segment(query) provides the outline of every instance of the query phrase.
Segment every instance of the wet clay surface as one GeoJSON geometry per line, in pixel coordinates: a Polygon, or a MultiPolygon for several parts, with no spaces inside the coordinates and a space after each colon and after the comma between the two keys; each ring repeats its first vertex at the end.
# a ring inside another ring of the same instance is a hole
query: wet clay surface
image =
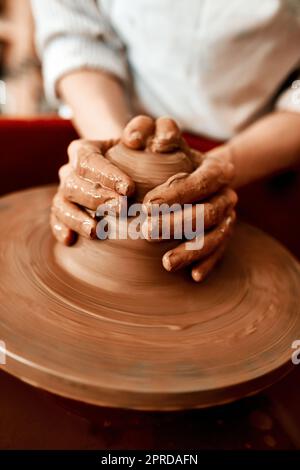
{"type": "Polygon", "coordinates": [[[138,150],[129,149],[122,143],[120,143],[110,149],[106,154],[107,159],[130,176],[135,183],[136,191],[134,195],[134,199],[141,202],[148,191],[161,184],[177,173],[187,174],[192,172],[194,168],[194,164],[188,154],[182,150],[178,150],[165,154],[157,153],[147,149],[142,152],[138,150]]]}
{"type": "MultiPolygon", "coordinates": [[[[44,187],[2,198],[0,216],[1,239],[0,246],[1,276],[0,293],[2,300],[0,311],[1,336],[6,343],[8,354],[5,370],[37,386],[65,396],[100,405],[147,409],[174,409],[204,406],[230,401],[261,389],[285,373],[290,362],[292,342],[300,336],[300,324],[298,299],[300,274],[298,265],[287,251],[267,235],[247,225],[239,225],[229,247],[224,259],[204,284],[197,285],[187,278],[156,270],[156,287],[136,274],[131,280],[126,274],[126,266],[133,261],[129,254],[116,256],[110,274],[104,260],[94,263],[95,275],[82,271],[80,276],[76,274],[76,266],[70,269],[69,263],[74,262],[75,256],[63,265],[49,229],[49,209],[55,188],[44,187]],[[167,276],[166,286],[159,276],[167,276]],[[105,278],[100,271],[106,268],[105,278]],[[98,285],[93,281],[101,279],[98,285]],[[117,284],[118,279],[125,283],[117,284]]],[[[70,253],[76,249],[85,257],[94,255],[89,249],[85,251],[84,242],[80,240],[74,247],[65,248],[70,253]]],[[[153,255],[149,260],[148,273],[152,271],[153,255]]],[[[93,244],[96,248],[101,245],[100,241],[93,244]]]]}

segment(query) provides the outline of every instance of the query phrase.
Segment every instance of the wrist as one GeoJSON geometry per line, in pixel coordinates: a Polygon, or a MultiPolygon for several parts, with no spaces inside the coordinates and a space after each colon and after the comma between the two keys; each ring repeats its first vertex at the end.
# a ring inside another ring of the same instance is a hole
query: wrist
{"type": "Polygon", "coordinates": [[[236,183],[236,175],[237,177],[236,167],[235,156],[233,147],[230,142],[230,141],[213,149],[206,153],[206,157],[214,158],[222,162],[222,165],[225,165],[232,175],[232,179],[231,186],[235,187],[236,183]]]}
{"type": "Polygon", "coordinates": [[[229,163],[234,164],[233,150],[231,144],[230,146],[230,142],[226,142],[226,143],[214,148],[206,153],[207,156],[218,159],[224,162],[228,162],[229,163]]]}
{"type": "Polygon", "coordinates": [[[123,87],[117,79],[101,71],[85,70],[78,70],[62,77],[57,84],[57,90],[58,94],[67,105],[71,108],[73,115],[73,121],[81,137],[94,140],[104,140],[120,137],[123,129],[127,122],[129,117],[129,112],[123,87]]]}

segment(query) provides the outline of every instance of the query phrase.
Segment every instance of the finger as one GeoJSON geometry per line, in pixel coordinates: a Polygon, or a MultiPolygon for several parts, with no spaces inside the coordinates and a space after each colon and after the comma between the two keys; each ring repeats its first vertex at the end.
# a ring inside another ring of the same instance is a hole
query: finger
{"type": "Polygon", "coordinates": [[[223,256],[227,246],[228,242],[227,240],[219,247],[218,247],[216,251],[212,253],[212,254],[202,261],[198,262],[193,268],[191,273],[192,277],[195,282],[201,282],[206,279],[209,274],[213,269],[218,262],[223,256]]]}
{"type": "Polygon", "coordinates": [[[58,219],[54,213],[51,213],[50,220],[50,225],[54,236],[57,240],[59,242],[65,245],[70,246],[75,243],[76,239],[76,233],[69,228],[63,223],[58,219]]]}
{"type": "MultiPolygon", "coordinates": [[[[149,216],[144,223],[144,233],[147,241],[159,241],[163,240],[163,234],[166,233],[171,237],[182,238],[186,227],[195,232],[199,223],[198,218],[202,215],[202,211],[199,213],[199,204],[192,204],[182,210],[156,216],[149,216]]],[[[237,202],[237,194],[233,190],[227,187],[219,193],[203,204],[204,208],[204,227],[206,230],[221,223],[229,209],[234,207],[237,202]]]]}
{"type": "Polygon", "coordinates": [[[193,240],[181,244],[174,249],[166,253],[163,257],[163,265],[167,271],[175,271],[191,264],[207,256],[218,248],[230,235],[236,218],[234,210],[232,211],[218,227],[204,235],[204,244],[202,248],[196,248],[199,241],[198,236],[193,240]],[[193,249],[193,245],[195,245],[195,249],[193,249]]]}
{"type": "Polygon", "coordinates": [[[65,198],[70,201],[76,203],[93,211],[96,211],[98,207],[104,204],[109,208],[119,214],[122,201],[122,196],[111,190],[103,188],[98,184],[89,181],[77,176],[74,170],[69,165],[65,165],[59,170],[59,174],[61,182],[60,188],[65,198]]]}
{"type": "Polygon", "coordinates": [[[65,164],[59,168],[58,174],[60,183],[60,186],[64,186],[63,185],[65,181],[69,176],[70,174],[74,172],[74,170],[70,164],[65,164]]]}
{"type": "Polygon", "coordinates": [[[68,149],[69,158],[71,165],[79,176],[93,182],[97,183],[106,188],[115,191],[121,195],[131,196],[134,191],[134,183],[131,178],[122,171],[107,160],[103,155],[116,141],[99,142],[93,141],[78,140],[71,143],[68,149]]]}
{"type": "Polygon", "coordinates": [[[166,153],[171,152],[180,148],[181,140],[181,132],[176,122],[172,119],[168,117],[161,117],[156,120],[155,134],[153,140],[151,144],[151,151],[159,153],[166,153]]]}
{"type": "Polygon", "coordinates": [[[228,187],[226,187],[219,193],[215,195],[208,201],[204,203],[204,225],[206,230],[212,227],[221,223],[225,216],[225,214],[231,212],[229,211],[237,205],[238,197],[235,191],[228,187]]]}
{"type": "Polygon", "coordinates": [[[72,230],[81,235],[87,238],[92,239],[96,238],[96,229],[97,221],[92,219],[86,212],[81,209],[71,202],[67,201],[63,196],[61,192],[58,192],[55,196],[53,200],[52,209],[52,213],[64,224],[72,230]]]}
{"type": "Polygon", "coordinates": [[[154,120],[148,116],[141,115],[135,117],[128,123],[123,132],[121,140],[129,148],[137,150],[144,149],[146,145],[148,138],[154,133],[155,125],[154,120]]]}
{"type": "Polygon", "coordinates": [[[184,173],[180,173],[169,178],[166,182],[150,191],[146,195],[144,199],[144,203],[149,212],[151,209],[151,204],[161,204],[165,203],[170,205],[174,203],[184,204],[199,201],[206,198],[219,191],[222,187],[230,182],[234,174],[234,167],[230,162],[212,157],[203,160],[203,162],[192,174],[184,173]]]}
{"type": "Polygon", "coordinates": [[[193,161],[194,167],[196,170],[203,162],[204,158],[204,154],[201,152],[195,149],[190,148],[189,150],[189,154],[192,161],[193,161]]]}

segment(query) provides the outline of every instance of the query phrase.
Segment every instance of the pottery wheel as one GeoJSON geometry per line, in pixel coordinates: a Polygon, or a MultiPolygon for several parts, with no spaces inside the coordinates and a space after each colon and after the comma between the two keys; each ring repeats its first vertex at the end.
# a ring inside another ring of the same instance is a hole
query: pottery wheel
{"type": "Polygon", "coordinates": [[[0,301],[0,339],[6,342],[7,359],[3,369],[27,382],[60,395],[99,405],[130,408],[163,410],[209,406],[227,402],[256,392],[283,376],[291,365],[291,343],[300,337],[299,293],[300,283],[300,272],[298,264],[280,244],[257,229],[240,223],[224,259],[209,278],[200,286],[186,277],[175,294],[169,294],[167,286],[158,285],[142,289],[137,285],[134,296],[127,288],[122,292],[102,289],[73,276],[57,263],[55,255],[55,242],[49,229],[49,207],[55,188],[44,187],[13,194],[2,198],[0,204],[0,260],[1,264],[0,301]]]}

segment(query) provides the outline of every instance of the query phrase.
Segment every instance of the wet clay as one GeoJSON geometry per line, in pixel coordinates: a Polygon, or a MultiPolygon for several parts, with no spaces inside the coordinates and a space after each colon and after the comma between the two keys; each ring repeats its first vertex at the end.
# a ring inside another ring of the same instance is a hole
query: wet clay
{"type": "MultiPolygon", "coordinates": [[[[179,240],[156,243],[150,243],[142,239],[133,239],[128,222],[133,222],[134,216],[128,220],[109,218],[112,231],[115,227],[123,234],[122,239],[90,240],[85,237],[80,237],[73,249],[60,244],[55,246],[55,254],[57,262],[67,271],[87,283],[108,290],[121,292],[125,289],[150,289],[154,292],[158,285],[164,289],[173,291],[182,288],[181,283],[186,277],[185,272],[170,276],[163,267],[162,262],[163,255],[172,248],[178,245],[179,240]]],[[[194,164],[189,154],[181,150],[168,151],[167,153],[160,153],[152,151],[149,147],[143,150],[136,150],[129,148],[121,142],[106,151],[106,159],[130,176],[135,184],[135,190],[134,197],[127,201],[129,206],[131,202],[142,202],[147,192],[177,174],[190,174],[194,168],[194,164]]],[[[174,306],[170,304],[166,307],[171,310],[174,306]]],[[[119,308],[117,298],[115,308],[119,308]]]]}
{"type": "Polygon", "coordinates": [[[182,150],[177,150],[173,152],[164,153],[154,152],[148,148],[142,151],[138,150],[133,150],[129,148],[122,143],[120,143],[108,150],[106,154],[106,158],[131,177],[135,183],[136,190],[134,196],[134,201],[142,202],[146,193],[155,187],[163,183],[171,177],[179,173],[187,174],[193,172],[194,165],[189,155],[182,150]]]}
{"type": "MultiPolygon", "coordinates": [[[[291,343],[300,337],[299,293],[300,281],[299,265],[279,243],[260,231],[249,226],[239,224],[222,261],[204,284],[195,284],[189,277],[158,271],[154,261],[160,254],[153,251],[149,257],[139,244],[125,253],[115,244],[111,274],[104,260],[107,284],[96,285],[96,279],[101,277],[103,262],[94,251],[101,241],[87,244],[89,240],[80,239],[79,244],[66,249],[66,253],[78,253],[64,258],[68,268],[58,262],[58,246],[49,229],[49,209],[56,188],[47,187],[9,195],[2,199],[0,215],[0,299],[0,332],[7,349],[7,363],[4,370],[32,384],[65,396],[100,405],[130,408],[165,410],[209,406],[227,402],[256,392],[283,376],[291,366],[291,343]],[[78,256],[97,259],[92,264],[95,274],[82,272],[81,277],[72,274],[72,263],[78,256]],[[125,265],[136,262],[136,253],[140,253],[140,262],[148,264],[146,277],[137,270],[130,282],[125,265]]],[[[107,259],[113,248],[107,243],[107,259]]],[[[153,249],[160,250],[158,243],[153,249]]]]}

